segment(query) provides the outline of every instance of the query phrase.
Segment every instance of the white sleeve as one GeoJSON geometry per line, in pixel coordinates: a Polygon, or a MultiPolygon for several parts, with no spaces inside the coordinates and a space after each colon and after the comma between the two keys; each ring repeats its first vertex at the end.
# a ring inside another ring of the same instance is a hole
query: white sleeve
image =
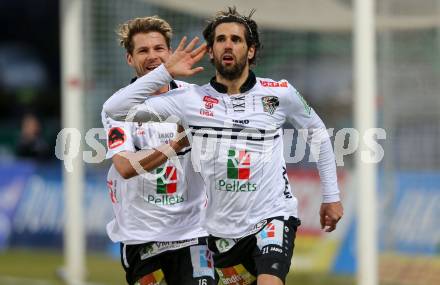
{"type": "Polygon", "coordinates": [[[315,112],[307,103],[296,89],[289,84],[288,91],[281,105],[287,119],[293,124],[296,129],[308,129],[308,137],[307,141],[310,146],[312,154],[316,160],[320,177],[322,194],[324,203],[336,202],[340,200],[336,169],[335,158],[329,135],[324,124],[320,118],[315,112]]]}
{"type": "Polygon", "coordinates": [[[147,74],[139,78],[131,84],[113,94],[103,105],[103,110],[109,117],[119,121],[125,120],[128,113],[146,100],[149,96],[153,94],[162,87],[170,83],[172,79],[171,75],[168,72],[162,63],[160,66],[147,74]]]}
{"type": "Polygon", "coordinates": [[[135,152],[136,150],[133,142],[132,131],[132,123],[123,122],[114,120],[109,117],[102,111],[102,122],[106,133],[107,147],[106,159],[110,159],[116,154],[125,151],[135,152]]]}
{"type": "Polygon", "coordinates": [[[165,93],[148,97],[146,101],[130,110],[125,119],[126,121],[137,122],[163,122],[181,124],[185,121],[185,102],[191,93],[192,88],[178,88],[165,93]]]}

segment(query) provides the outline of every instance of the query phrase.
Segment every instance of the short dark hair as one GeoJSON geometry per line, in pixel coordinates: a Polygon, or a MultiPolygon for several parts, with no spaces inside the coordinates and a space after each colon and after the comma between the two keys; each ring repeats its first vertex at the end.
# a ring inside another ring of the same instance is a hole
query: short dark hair
{"type": "Polygon", "coordinates": [[[215,30],[218,25],[224,23],[237,23],[242,24],[245,28],[245,37],[248,47],[254,46],[255,50],[255,56],[249,60],[249,64],[255,64],[257,53],[261,46],[260,42],[259,37],[258,27],[255,21],[251,19],[252,16],[256,10],[254,9],[251,10],[249,16],[244,16],[238,13],[236,7],[228,7],[226,11],[220,11],[216,13],[215,17],[209,20],[207,25],[203,31],[203,35],[208,47],[212,48],[214,42],[215,30]]]}

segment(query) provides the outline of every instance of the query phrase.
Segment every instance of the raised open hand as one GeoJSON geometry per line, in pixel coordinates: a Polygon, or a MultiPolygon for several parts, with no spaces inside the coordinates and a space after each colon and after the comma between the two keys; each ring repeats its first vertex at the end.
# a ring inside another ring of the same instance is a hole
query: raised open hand
{"type": "Polygon", "coordinates": [[[185,35],[180,42],[177,48],[165,64],[165,66],[170,74],[174,77],[181,76],[191,76],[200,72],[203,71],[203,67],[197,67],[193,68],[193,65],[200,61],[206,53],[207,49],[206,43],[203,44],[196,48],[195,47],[200,38],[196,37],[185,47],[186,41],[187,39],[185,35]]]}

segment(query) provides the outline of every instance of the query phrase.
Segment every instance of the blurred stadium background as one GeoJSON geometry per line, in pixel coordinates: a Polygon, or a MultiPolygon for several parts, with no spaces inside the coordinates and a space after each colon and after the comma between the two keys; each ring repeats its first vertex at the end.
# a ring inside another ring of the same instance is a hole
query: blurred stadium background
{"type": "MultiPolygon", "coordinates": [[[[377,92],[378,126],[386,130],[387,138],[382,144],[386,154],[378,166],[379,240],[379,278],[381,284],[440,284],[440,81],[440,0],[381,0],[376,2],[378,87],[377,92]]],[[[63,218],[62,164],[54,155],[55,140],[61,128],[60,21],[58,0],[36,1],[0,1],[0,22],[8,28],[0,30],[0,202],[0,284],[61,284],[58,277],[62,274],[63,218]],[[33,138],[29,143],[25,136],[33,138]]],[[[83,0],[83,34],[84,106],[76,112],[84,119],[83,139],[87,129],[101,127],[100,114],[103,102],[115,91],[126,84],[133,74],[125,63],[124,51],[118,45],[114,31],[118,25],[130,18],[156,14],[169,21],[174,29],[174,48],[183,35],[200,36],[206,19],[219,9],[235,4],[242,14],[256,8],[255,18],[260,25],[263,47],[255,72],[259,75],[279,80],[286,79],[293,83],[326,122],[327,127],[337,130],[353,127],[353,58],[352,30],[353,4],[351,0],[234,1],[162,0],[83,0]]],[[[354,186],[353,155],[344,156],[345,167],[339,167],[340,183],[344,198],[345,216],[336,232],[330,235],[322,233],[319,228],[318,212],[320,202],[319,181],[312,164],[303,161],[288,166],[289,179],[300,202],[300,217],[303,223],[298,236],[291,273],[286,284],[355,284],[356,264],[356,190],[354,186]]],[[[110,243],[105,233],[105,225],[112,215],[105,182],[105,175],[109,165],[105,163],[86,164],[84,204],[87,256],[87,279],[90,284],[124,284],[116,246],[110,243]]],[[[205,59],[206,71],[190,81],[203,84],[213,75],[213,69],[205,59]]]]}

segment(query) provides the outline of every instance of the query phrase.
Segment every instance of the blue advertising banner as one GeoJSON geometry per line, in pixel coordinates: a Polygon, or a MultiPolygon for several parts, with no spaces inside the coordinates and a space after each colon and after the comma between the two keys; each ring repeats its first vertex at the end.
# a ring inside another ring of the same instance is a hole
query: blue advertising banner
{"type": "Polygon", "coordinates": [[[8,246],[12,230],[12,219],[15,213],[17,206],[24,191],[27,178],[34,172],[34,165],[27,163],[3,163],[0,167],[0,251],[8,246]]]}
{"type": "MultiPolygon", "coordinates": [[[[389,191],[380,191],[379,196],[380,205],[379,222],[380,263],[385,266],[380,271],[381,279],[396,282],[401,282],[395,272],[401,269],[406,273],[402,275],[408,277],[413,273],[419,277],[413,279],[420,279],[420,267],[412,267],[407,264],[414,264],[417,259],[424,267],[425,277],[430,276],[437,271],[437,277],[440,261],[440,222],[438,218],[440,214],[440,173],[432,172],[401,172],[396,175],[395,188],[391,197],[389,191]],[[434,268],[429,272],[425,272],[429,268],[434,268]],[[385,204],[386,198],[391,202],[385,204]],[[386,270],[386,268],[393,268],[393,270],[386,270]],[[395,273],[391,276],[391,272],[395,273]]],[[[355,217],[348,217],[352,220],[350,227],[342,241],[340,249],[333,265],[332,272],[342,274],[353,274],[356,270],[356,229],[357,225],[355,217]]],[[[424,284],[432,284],[425,279],[424,284]]]]}
{"type": "MultiPolygon", "coordinates": [[[[39,165],[18,162],[8,165],[2,166],[0,180],[0,247],[13,246],[54,247],[61,247],[63,240],[64,206],[61,171],[61,164],[39,165]]],[[[99,249],[105,249],[109,242],[105,229],[105,225],[112,217],[113,213],[105,182],[105,172],[97,172],[87,176],[84,198],[84,214],[88,248],[99,249]]]]}

